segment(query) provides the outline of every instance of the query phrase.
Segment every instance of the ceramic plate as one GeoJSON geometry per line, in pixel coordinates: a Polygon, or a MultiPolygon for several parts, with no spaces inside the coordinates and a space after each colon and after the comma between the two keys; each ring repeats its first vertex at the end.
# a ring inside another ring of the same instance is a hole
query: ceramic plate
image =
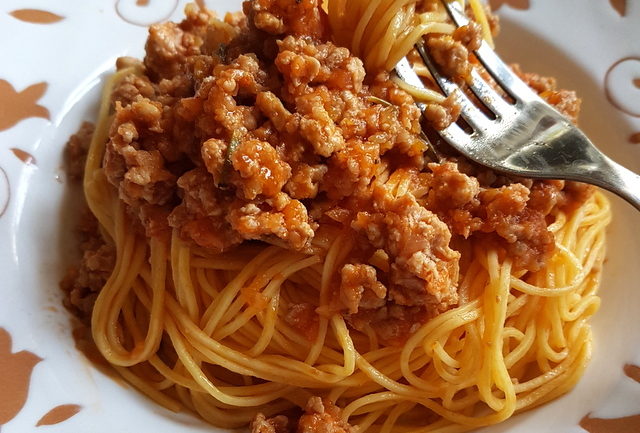
{"type": "MultiPolygon", "coordinates": [[[[61,169],[64,143],[83,121],[94,119],[101,85],[119,55],[141,56],[148,24],[169,18],[179,19],[184,3],[176,0],[96,0],[90,1],[4,0],[0,6],[0,429],[2,433],[26,433],[34,431],[99,433],[116,432],[207,432],[218,431],[190,415],[169,413],[127,386],[100,372],[75,349],[68,313],[62,308],[58,283],[68,262],[72,243],[68,221],[74,196],[80,194],[69,187],[61,169]]],[[[557,77],[561,87],[575,89],[584,100],[580,124],[595,143],[616,160],[640,173],[640,2],[631,0],[492,0],[502,19],[503,32],[497,47],[507,61],[521,63],[523,69],[557,77]]],[[[602,307],[594,319],[594,356],[582,381],[571,393],[547,405],[516,417],[501,425],[486,429],[490,432],[640,432],[640,367],[640,302],[640,213],[614,197],[614,221],[609,229],[608,257],[601,289],[602,307]]],[[[240,1],[209,0],[208,6],[221,12],[239,9],[240,1]]]]}

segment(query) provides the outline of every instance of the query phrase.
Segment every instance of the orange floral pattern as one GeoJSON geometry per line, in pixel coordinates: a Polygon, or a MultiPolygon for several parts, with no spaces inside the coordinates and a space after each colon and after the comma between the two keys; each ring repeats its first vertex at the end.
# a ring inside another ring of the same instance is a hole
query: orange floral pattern
{"type": "Polygon", "coordinates": [[[47,82],[42,82],[29,86],[20,92],[17,92],[11,84],[7,80],[0,79],[0,131],[5,130],[10,128],[22,120],[33,117],[43,118],[49,120],[50,116],[49,110],[43,106],[37,104],[37,102],[45,93],[48,86],[47,82]]]}
{"type": "Polygon", "coordinates": [[[626,364],[624,368],[624,371],[625,375],[639,383],[640,383],[640,366],[635,365],[631,364],[626,364]]]}
{"type": "MultiPolygon", "coordinates": [[[[640,432],[640,415],[636,415],[618,418],[591,418],[590,413],[581,420],[580,425],[581,427],[590,433],[636,433],[640,432]]],[[[628,364],[624,366],[624,371],[625,375],[639,383],[640,383],[640,367],[634,365],[628,364]]]]}
{"type": "Polygon", "coordinates": [[[627,0],[609,0],[611,6],[617,11],[620,16],[624,16],[626,15],[627,7],[627,0]]]}
{"type": "Polygon", "coordinates": [[[530,8],[530,4],[529,0],[490,0],[490,5],[493,10],[497,10],[504,4],[505,4],[515,9],[523,10],[527,10],[530,8]]]}
{"type": "MultiPolygon", "coordinates": [[[[33,368],[42,361],[40,357],[29,351],[12,352],[12,340],[10,334],[4,328],[0,328],[0,427],[15,418],[24,406],[28,398],[33,368]]],[[[83,408],[75,404],[65,404],[57,406],[50,410],[37,422],[36,426],[54,425],[65,421],[78,413],[83,408]]]]}
{"type": "Polygon", "coordinates": [[[82,408],[81,406],[74,404],[63,404],[55,407],[48,412],[37,422],[36,427],[42,426],[53,425],[61,423],[72,417],[78,413],[82,408]]]}
{"type": "Polygon", "coordinates": [[[11,335],[4,329],[0,327],[0,426],[5,424],[16,416],[20,411],[26,402],[28,394],[31,376],[33,369],[42,359],[31,352],[25,351],[14,353],[11,350],[11,335]]]}
{"type": "Polygon", "coordinates": [[[34,157],[30,153],[18,148],[11,148],[10,151],[22,162],[28,165],[36,165],[36,161],[34,157]]]}
{"type": "Polygon", "coordinates": [[[54,13],[43,10],[35,9],[18,9],[20,10],[15,10],[10,13],[13,17],[22,21],[37,24],[50,24],[55,23],[65,18],[54,13]]]}

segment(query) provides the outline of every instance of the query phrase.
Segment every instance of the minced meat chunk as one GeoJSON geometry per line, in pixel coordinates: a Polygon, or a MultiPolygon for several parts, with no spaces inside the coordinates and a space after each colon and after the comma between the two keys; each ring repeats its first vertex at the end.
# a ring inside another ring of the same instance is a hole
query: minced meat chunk
{"type": "Polygon", "coordinates": [[[414,197],[409,194],[396,198],[385,188],[380,186],[373,189],[373,210],[358,213],[352,224],[353,229],[367,238],[372,246],[384,250],[392,260],[389,278],[389,299],[398,305],[413,306],[427,306],[434,311],[443,311],[457,302],[457,286],[459,253],[451,249],[449,245],[451,234],[447,226],[433,213],[417,203],[414,197]]]}
{"type": "Polygon", "coordinates": [[[385,303],[385,298],[387,291],[385,286],[377,280],[376,268],[369,265],[361,264],[348,264],[342,267],[341,274],[340,297],[342,303],[348,310],[351,315],[357,313],[359,308],[369,309],[382,307],[385,303]]]}
{"type": "Polygon", "coordinates": [[[256,28],[273,35],[290,34],[298,36],[304,35],[324,39],[328,34],[328,29],[326,16],[318,6],[317,0],[255,0],[245,2],[243,8],[256,28]]]}
{"type": "Polygon", "coordinates": [[[448,35],[440,35],[438,36],[430,36],[427,40],[427,45],[430,55],[441,69],[444,74],[454,79],[462,80],[470,74],[471,68],[469,61],[469,52],[466,46],[461,42],[448,35]]]}
{"type": "Polygon", "coordinates": [[[309,399],[304,413],[301,417],[298,424],[297,433],[355,433],[355,428],[342,419],[340,409],[328,400],[317,397],[313,397],[309,399]]]}
{"type": "Polygon", "coordinates": [[[316,307],[308,303],[301,303],[299,304],[293,304],[289,305],[287,312],[284,318],[287,323],[307,338],[308,341],[312,341],[316,339],[319,329],[319,315],[315,312],[316,307]]]}
{"type": "Polygon", "coordinates": [[[455,40],[460,42],[466,47],[468,51],[472,51],[477,50],[480,46],[482,42],[482,29],[480,25],[474,22],[470,22],[469,24],[459,27],[455,30],[452,36],[455,40]]]}
{"type": "Polygon", "coordinates": [[[580,112],[581,100],[574,91],[558,89],[556,80],[552,77],[545,77],[535,73],[526,73],[522,71],[519,65],[513,64],[511,68],[525,83],[538,93],[543,99],[554,107],[563,114],[576,123],[580,112]]]}
{"type": "MultiPolygon", "coordinates": [[[[242,14],[228,14],[222,21],[203,7],[188,5],[183,22],[154,24],[149,30],[144,61],[121,57],[117,62],[118,73],[110,97],[110,122],[105,141],[101,172],[124,209],[123,215],[135,236],[166,240],[179,238],[200,262],[218,254],[244,257],[269,245],[280,250],[265,262],[270,267],[285,253],[302,259],[313,254],[318,262],[276,286],[282,274],[273,275],[273,299],[278,304],[275,345],[291,340],[312,345],[321,337],[331,348],[318,355],[317,364],[331,363],[341,348],[333,315],[341,315],[356,348],[402,346],[431,319],[471,299],[458,291],[464,273],[477,251],[497,251],[501,260],[510,260],[518,275],[543,270],[554,252],[555,238],[549,228],[560,211],[570,213],[590,196],[594,188],[573,182],[525,179],[499,174],[442,148],[437,163],[429,159],[427,138],[457,122],[461,111],[455,92],[439,103],[427,103],[423,113],[410,93],[399,87],[387,71],[366,70],[362,60],[333,42],[322,0],[245,0],[242,14]]],[[[88,210],[78,225],[81,256],[62,281],[66,306],[89,325],[96,300],[114,269],[117,249],[88,210]]],[[[326,389],[317,389],[304,407],[291,407],[303,394],[296,392],[264,402],[268,417],[258,412],[250,425],[252,433],[355,433],[326,389]],[[274,407],[289,407],[278,415],[274,407]]],[[[477,61],[472,53],[482,45],[482,27],[472,22],[449,35],[431,34],[424,40],[437,66],[472,97],[465,82],[477,61]]],[[[581,104],[575,93],[558,88],[554,79],[523,72],[514,64],[513,70],[539,95],[575,122],[581,104]]],[[[70,179],[81,179],[94,128],[85,124],[67,143],[66,156],[70,179]]],[[[268,295],[259,293],[261,274],[244,282],[236,301],[248,306],[251,315],[270,304],[268,295]]],[[[204,277],[213,283],[199,303],[216,305],[215,293],[230,281],[239,282],[236,271],[204,269],[204,277]]],[[[234,373],[223,377],[225,383],[262,387],[265,377],[243,377],[234,373]]],[[[415,4],[419,12],[437,12],[437,0],[415,4]]],[[[497,16],[487,13],[492,34],[498,32],[497,16]]],[[[126,310],[118,320],[127,322],[139,312],[126,310]]],[[[348,392],[337,394],[340,405],[352,398],[348,392]]],[[[203,366],[205,373],[217,373],[218,366],[203,366]]],[[[268,357],[279,351],[267,346],[263,354],[268,357]]],[[[229,337],[242,347],[244,335],[229,337]]],[[[477,72],[498,88],[484,69],[477,72]]],[[[244,408],[237,415],[242,418],[255,409],[244,408]]],[[[407,58],[412,62],[420,57],[415,49],[407,58]]],[[[122,344],[136,346],[135,335],[122,344]]],[[[259,312],[254,325],[259,327],[264,315],[259,312]]],[[[176,289],[168,278],[168,291],[176,289]]],[[[431,79],[425,85],[437,88],[431,79]]]]}
{"type": "Polygon", "coordinates": [[[248,200],[253,200],[260,195],[271,197],[281,191],[283,186],[288,181],[291,174],[291,167],[279,157],[275,149],[269,143],[254,139],[242,140],[228,144],[220,139],[211,139],[202,144],[202,156],[208,171],[212,174],[217,185],[232,184],[236,187],[237,194],[248,200]]]}
{"type": "Polygon", "coordinates": [[[314,396],[309,399],[304,412],[299,419],[293,422],[286,417],[281,415],[271,418],[267,418],[261,413],[257,414],[251,424],[251,433],[355,433],[356,429],[341,418],[341,410],[333,403],[329,400],[314,396]]]}
{"type": "Polygon", "coordinates": [[[430,164],[431,173],[428,178],[429,191],[426,197],[425,205],[447,223],[453,233],[468,238],[475,233],[492,233],[497,235],[500,244],[508,250],[516,267],[534,270],[540,269],[553,252],[554,240],[553,235],[547,229],[546,217],[559,202],[559,184],[545,183],[533,183],[528,186],[515,182],[501,186],[481,185],[477,178],[461,172],[456,162],[445,162],[440,164],[430,164]]]}
{"type": "Polygon", "coordinates": [[[251,433],[290,433],[289,426],[289,421],[287,417],[282,415],[276,416],[272,418],[266,418],[263,414],[259,413],[253,420],[250,425],[251,433]]]}
{"type": "Polygon", "coordinates": [[[423,114],[426,120],[437,130],[441,130],[445,129],[458,120],[462,109],[456,100],[456,94],[452,93],[441,103],[430,103],[426,105],[426,108],[423,114]]]}
{"type": "MultiPolygon", "coordinates": [[[[538,271],[553,253],[554,238],[547,228],[557,210],[569,210],[589,197],[590,189],[574,183],[508,178],[454,156],[431,164],[425,155],[428,145],[422,137],[422,117],[435,129],[443,129],[457,121],[460,111],[454,94],[421,112],[411,95],[397,86],[386,71],[366,71],[361,59],[331,41],[327,18],[319,0],[255,0],[243,2],[244,14],[228,15],[223,21],[195,5],[187,6],[183,22],[155,24],[149,31],[144,62],[125,57],[118,61],[119,74],[111,95],[112,118],[101,168],[126,208],[126,214],[137,232],[153,237],[176,233],[183,241],[214,253],[225,252],[246,241],[270,243],[303,253],[317,252],[324,228],[354,241],[331,281],[331,307],[340,312],[353,329],[373,329],[381,341],[399,345],[425,321],[457,305],[460,254],[451,247],[461,242],[485,242],[510,256],[516,268],[538,271]]],[[[94,296],[111,268],[112,248],[98,237],[83,243],[84,261],[65,282],[70,306],[89,315],[94,296]]],[[[472,66],[469,53],[481,45],[481,27],[472,22],[449,35],[431,35],[426,39],[431,54],[443,71],[459,81],[467,77],[472,66]]],[[[513,68],[540,95],[574,120],[580,104],[574,93],[557,89],[555,81],[513,68]]],[[[285,321],[308,338],[314,338],[319,318],[312,302],[298,300],[286,306],[285,321]]],[[[67,146],[71,177],[81,177],[91,129],[86,126],[67,146]]],[[[323,418],[328,410],[314,410],[307,419],[323,418]]],[[[261,428],[280,428],[262,419],[261,428]]],[[[490,15],[492,30],[498,25],[490,15]]]]}
{"type": "Polygon", "coordinates": [[[82,255],[78,264],[70,267],[60,285],[65,294],[64,305],[85,322],[89,322],[95,300],[112,272],[116,259],[116,252],[114,246],[105,242],[99,232],[97,219],[85,208],[76,229],[82,255]]]}
{"type": "Polygon", "coordinates": [[[65,166],[68,177],[73,181],[78,181],[83,177],[86,158],[91,142],[95,128],[93,124],[89,122],[83,122],[79,130],[71,136],[66,145],[65,150],[65,166]]]}
{"type": "Polygon", "coordinates": [[[300,201],[291,199],[286,193],[280,193],[273,197],[260,202],[245,204],[241,206],[242,202],[236,202],[226,217],[232,228],[244,239],[266,239],[270,236],[274,236],[286,242],[295,250],[300,250],[308,246],[314,234],[313,225],[308,216],[306,208],[300,201]]]}

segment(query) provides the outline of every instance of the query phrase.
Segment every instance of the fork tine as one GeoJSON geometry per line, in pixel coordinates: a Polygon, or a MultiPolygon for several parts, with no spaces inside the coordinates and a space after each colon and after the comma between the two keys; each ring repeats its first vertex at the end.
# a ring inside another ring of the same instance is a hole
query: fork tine
{"type": "MultiPolygon", "coordinates": [[[[395,67],[395,72],[398,77],[402,80],[410,85],[414,86],[418,88],[424,88],[424,85],[421,79],[414,70],[412,66],[406,57],[403,57],[398,63],[395,67]]],[[[421,111],[424,111],[425,105],[424,103],[418,102],[417,104],[421,111]]]]}
{"type": "Polygon", "coordinates": [[[472,68],[471,73],[471,78],[467,83],[472,91],[482,102],[489,109],[495,114],[497,118],[501,119],[513,117],[517,114],[517,109],[512,105],[505,101],[501,95],[497,93],[493,87],[482,78],[475,68],[472,68]]]}
{"type": "Polygon", "coordinates": [[[460,5],[458,1],[452,0],[454,1],[446,0],[441,0],[445,8],[452,19],[457,26],[461,27],[469,24],[469,20],[465,13],[460,9],[460,5]]]}
{"type": "MultiPolygon", "coordinates": [[[[540,100],[537,94],[532,90],[499,58],[495,52],[486,41],[482,41],[480,48],[475,51],[476,56],[481,63],[498,84],[517,101],[523,101],[540,100]]],[[[456,25],[460,27],[468,24],[469,20],[457,1],[441,0],[441,1],[456,25]]]]}
{"type": "Polygon", "coordinates": [[[526,102],[536,100],[540,100],[539,96],[530,88],[499,58],[495,52],[487,43],[483,41],[480,48],[475,52],[478,59],[483,65],[487,71],[504,90],[517,101],[526,102]]]}
{"type": "Polygon", "coordinates": [[[456,92],[456,98],[461,110],[461,115],[468,124],[477,132],[481,134],[485,132],[489,127],[491,122],[489,118],[479,109],[475,105],[463,92],[458,85],[439,73],[437,67],[427,53],[423,44],[417,43],[416,47],[425,64],[441,89],[447,96],[456,92]]]}
{"type": "Polygon", "coordinates": [[[453,123],[443,130],[439,131],[440,137],[444,139],[447,143],[455,149],[468,153],[468,149],[472,149],[472,139],[474,135],[470,135],[465,132],[460,126],[455,123],[453,123]]]}

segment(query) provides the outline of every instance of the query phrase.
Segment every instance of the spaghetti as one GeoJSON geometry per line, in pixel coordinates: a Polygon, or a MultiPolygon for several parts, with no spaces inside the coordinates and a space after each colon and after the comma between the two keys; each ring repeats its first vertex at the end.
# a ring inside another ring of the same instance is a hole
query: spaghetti
{"type": "MultiPolygon", "coordinates": [[[[605,250],[605,229],[610,219],[609,203],[598,191],[576,206],[554,206],[540,221],[553,221],[544,229],[553,236],[549,254],[541,267],[525,266],[503,244],[484,237],[456,237],[458,252],[451,250],[449,260],[460,260],[456,302],[413,322],[401,345],[391,342],[371,323],[336,306],[336,279],[361,247],[349,224],[319,222],[313,237],[303,249],[290,248],[289,239],[270,236],[258,242],[243,242],[222,252],[189,241],[179,226],[150,233],[137,228],[135,212],[109,177],[108,147],[126,123],[116,124],[111,99],[125,83],[140,86],[146,70],[139,65],[121,68],[105,85],[98,123],[88,152],[83,185],[88,206],[99,223],[102,238],[115,249],[116,261],[111,275],[100,289],[90,317],[93,340],[106,360],[131,384],[169,410],[190,409],[218,427],[236,428],[248,425],[259,411],[267,417],[303,409],[311,397],[320,396],[342,408],[342,419],[363,432],[457,432],[498,423],[517,413],[538,406],[570,390],[583,373],[592,349],[589,319],[599,307],[597,292],[605,250]],[[289,319],[307,305],[306,321],[289,319]]],[[[337,42],[350,47],[371,70],[391,68],[425,33],[449,33],[453,30],[440,9],[420,14],[415,11],[438,2],[384,1],[334,1],[329,1],[328,16],[337,42]]],[[[426,168],[421,172],[395,167],[383,154],[371,181],[386,200],[407,200],[408,206],[434,207],[434,183],[425,187],[426,168]]],[[[378,247],[368,261],[391,291],[394,279],[380,276],[402,265],[387,257],[391,247],[378,247]]],[[[393,306],[390,300],[377,313],[400,307],[399,294],[393,306]]],[[[474,15],[482,22],[477,2],[470,2],[474,15]]],[[[511,186],[484,189],[498,195],[511,186]]],[[[196,99],[184,98],[183,110],[196,99]]],[[[411,312],[431,307],[414,306],[411,312]]],[[[440,267],[442,257],[431,262],[440,267]]]]}

